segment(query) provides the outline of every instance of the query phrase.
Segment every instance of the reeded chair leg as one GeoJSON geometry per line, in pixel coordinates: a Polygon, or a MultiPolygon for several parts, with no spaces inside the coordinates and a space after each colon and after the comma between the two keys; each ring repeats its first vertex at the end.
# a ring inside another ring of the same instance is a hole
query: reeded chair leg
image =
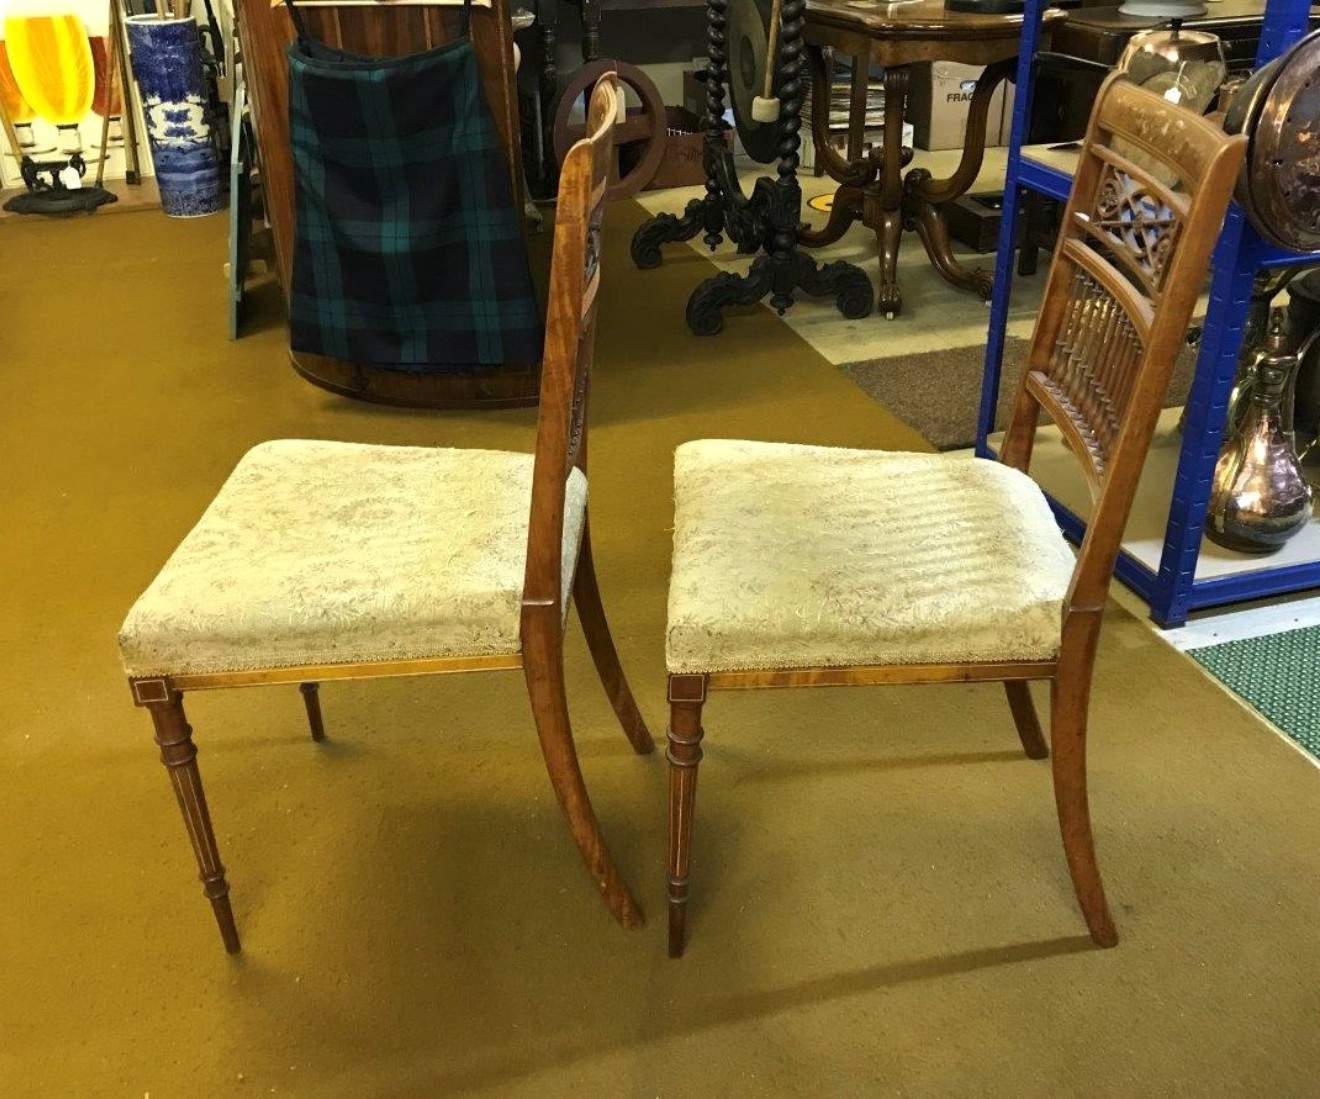
{"type": "Polygon", "coordinates": [[[576,575],[574,580],[573,595],[586,640],[599,676],[627,738],[637,754],[650,754],[654,749],[654,741],[637,706],[621,666],[604,611],[595,573],[588,520],[584,527],[576,575]]]}
{"type": "Polygon", "coordinates": [[[1049,751],[1041,730],[1028,683],[1024,681],[1005,681],[1004,686],[1020,740],[1025,753],[1031,759],[1044,759],[1048,757],[1049,751]]]}
{"type": "Polygon", "coordinates": [[[300,683],[300,689],[305,705],[310,730],[312,738],[316,743],[325,740],[325,731],[319,697],[319,684],[315,682],[300,683]]]}
{"type": "Polygon", "coordinates": [[[706,677],[697,675],[670,675],[669,680],[670,722],[667,734],[668,744],[670,817],[668,873],[668,928],[670,957],[681,957],[685,947],[690,855],[698,767],[703,755],[701,744],[704,733],[700,722],[706,691],[706,677]]]}
{"type": "Polygon", "coordinates": [[[1086,772],[1086,739],[1090,678],[1090,667],[1069,676],[1063,668],[1052,684],[1051,730],[1054,790],[1064,849],[1076,894],[1093,941],[1101,947],[1114,947],[1119,939],[1107,902],[1095,852],[1089,812],[1086,772]]]}
{"type": "Polygon", "coordinates": [[[162,763],[166,766],[194,849],[205,894],[211,903],[225,948],[230,954],[240,952],[240,942],[228,895],[229,889],[219,855],[196,759],[197,751],[191,739],[192,731],[185,718],[181,693],[170,691],[164,701],[146,703],[155,724],[155,739],[160,749],[162,763]]]}
{"type": "Polygon", "coordinates": [[[571,731],[563,673],[562,628],[557,607],[525,607],[522,622],[524,671],[535,722],[549,777],[569,824],[570,831],[611,914],[625,928],[641,927],[645,919],[607,851],[582,775],[571,731]]]}

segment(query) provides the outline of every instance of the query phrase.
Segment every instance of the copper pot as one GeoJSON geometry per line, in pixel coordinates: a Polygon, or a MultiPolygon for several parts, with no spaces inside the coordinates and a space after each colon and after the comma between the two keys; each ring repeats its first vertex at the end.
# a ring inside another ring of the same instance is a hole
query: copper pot
{"type": "Polygon", "coordinates": [[[1248,151],[1235,196],[1259,234],[1284,249],[1304,253],[1320,250],[1320,77],[1320,30],[1305,36],[1286,52],[1253,74],[1233,99],[1223,125],[1228,132],[1249,135],[1248,151]]]}

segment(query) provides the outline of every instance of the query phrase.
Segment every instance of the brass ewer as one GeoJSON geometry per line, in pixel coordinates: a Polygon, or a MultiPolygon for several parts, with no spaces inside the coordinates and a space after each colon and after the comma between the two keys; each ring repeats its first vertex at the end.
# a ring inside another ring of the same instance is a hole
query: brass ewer
{"type": "Polygon", "coordinates": [[[1289,351],[1282,310],[1272,313],[1265,347],[1255,359],[1248,407],[1230,431],[1221,448],[1212,483],[1206,526],[1207,537],[1226,548],[1249,553],[1270,553],[1280,548],[1307,523],[1312,513],[1312,493],[1293,446],[1292,425],[1284,412],[1297,370],[1297,355],[1289,351]]]}

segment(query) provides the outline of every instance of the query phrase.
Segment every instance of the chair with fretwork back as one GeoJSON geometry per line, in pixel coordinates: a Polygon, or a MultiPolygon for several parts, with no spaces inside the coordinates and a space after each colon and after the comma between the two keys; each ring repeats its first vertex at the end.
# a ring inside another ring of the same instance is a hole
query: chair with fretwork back
{"type": "Polygon", "coordinates": [[[149,710],[225,946],[236,953],[239,941],[183,705],[187,691],[268,684],[301,684],[313,738],[324,738],[317,682],[327,680],[522,668],[549,775],[572,834],[610,911],[625,927],[641,924],[641,914],[606,850],[580,770],[570,727],[564,681],[563,637],[570,592],[596,666],[627,737],[639,755],[654,748],[618,661],[598,592],[587,520],[586,411],[595,332],[602,218],[619,98],[614,74],[606,74],[590,96],[587,137],[569,151],[560,177],[535,454],[288,440],[265,443],[246,454],[202,518],[130,611],[119,637],[135,703],[149,710]]]}
{"type": "Polygon", "coordinates": [[[702,710],[711,691],[769,687],[1003,681],[1022,746],[1031,759],[1049,756],[1027,685],[1039,679],[1050,683],[1054,788],[1067,863],[1093,941],[1107,947],[1118,941],[1096,862],[1086,793],[1085,748],[1089,694],[1102,613],[1122,534],[1174,361],[1184,338],[1244,152],[1244,141],[1116,76],[1102,86],[1085,141],[1000,461],[709,439],[680,446],[675,459],[676,513],[667,641],[670,766],[669,943],[674,957],[684,948],[702,710]],[[1080,461],[1094,498],[1091,520],[1077,556],[1064,542],[1043,494],[1027,474],[1041,411],[1053,421],[1080,461]]]}

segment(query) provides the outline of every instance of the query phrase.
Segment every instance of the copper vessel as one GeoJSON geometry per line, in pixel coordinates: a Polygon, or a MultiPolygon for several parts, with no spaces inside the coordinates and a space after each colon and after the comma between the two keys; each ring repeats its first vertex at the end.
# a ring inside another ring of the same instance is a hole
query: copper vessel
{"type": "MultiPolygon", "coordinates": [[[[1223,436],[1228,439],[1240,430],[1244,418],[1251,407],[1256,380],[1256,367],[1269,336],[1274,299],[1290,284],[1298,268],[1260,270],[1255,277],[1244,323],[1241,347],[1238,356],[1233,389],[1230,394],[1223,436]]],[[[1294,399],[1295,383],[1290,383],[1285,390],[1283,413],[1289,444],[1295,447],[1294,422],[1294,399]]]]}
{"type": "Polygon", "coordinates": [[[1285,421],[1285,401],[1295,379],[1297,356],[1289,351],[1282,310],[1272,314],[1267,342],[1254,364],[1250,402],[1244,416],[1222,446],[1212,482],[1206,529],[1209,539],[1230,549],[1251,553],[1270,553],[1280,548],[1307,523],[1311,515],[1312,494],[1291,441],[1291,422],[1285,421]]]}

